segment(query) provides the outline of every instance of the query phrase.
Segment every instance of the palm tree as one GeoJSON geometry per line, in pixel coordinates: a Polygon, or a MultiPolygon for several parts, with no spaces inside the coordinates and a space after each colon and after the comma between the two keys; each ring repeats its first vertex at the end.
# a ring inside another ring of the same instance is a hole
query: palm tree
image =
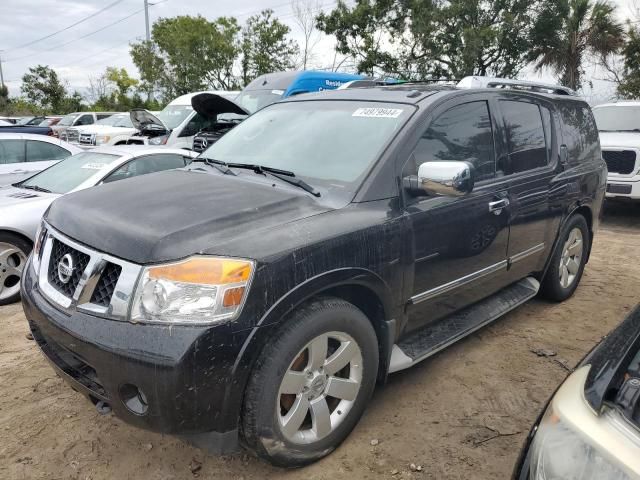
{"type": "Polygon", "coordinates": [[[615,18],[615,7],[606,1],[576,0],[546,0],[543,4],[532,27],[531,38],[532,45],[528,58],[534,63],[537,71],[547,67],[552,69],[562,84],[576,90],[580,88],[584,69],[583,65],[588,55],[601,64],[606,62],[608,58],[622,47],[624,40],[623,26],[615,18]]]}

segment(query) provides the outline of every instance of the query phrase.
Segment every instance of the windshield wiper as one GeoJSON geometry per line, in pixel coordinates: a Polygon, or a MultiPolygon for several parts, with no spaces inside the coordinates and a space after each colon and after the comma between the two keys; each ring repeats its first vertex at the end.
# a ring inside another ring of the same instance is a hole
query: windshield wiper
{"type": "Polygon", "coordinates": [[[14,186],[16,186],[20,188],[34,190],[40,192],[47,193],[51,193],[51,190],[35,185],[14,184],[14,186]]]}
{"type": "Polygon", "coordinates": [[[234,163],[227,163],[226,166],[233,168],[249,169],[259,174],[264,174],[268,173],[284,182],[298,187],[317,197],[321,196],[320,192],[303,180],[296,177],[294,172],[256,164],[234,163]]]}
{"type": "Polygon", "coordinates": [[[194,160],[198,160],[203,159],[204,163],[215,168],[224,174],[229,174],[234,176],[238,175],[228,167],[227,163],[222,161],[206,157],[198,157],[194,160]]]}

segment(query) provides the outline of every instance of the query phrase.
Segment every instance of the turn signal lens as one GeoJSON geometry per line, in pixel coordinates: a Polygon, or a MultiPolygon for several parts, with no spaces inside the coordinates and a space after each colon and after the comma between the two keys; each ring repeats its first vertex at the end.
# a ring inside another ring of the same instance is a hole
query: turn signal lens
{"type": "Polygon", "coordinates": [[[231,259],[199,257],[195,257],[184,262],[162,266],[149,268],[149,277],[153,279],[162,279],[187,283],[210,285],[218,285],[245,282],[249,279],[252,268],[252,263],[247,261],[231,259]]]}

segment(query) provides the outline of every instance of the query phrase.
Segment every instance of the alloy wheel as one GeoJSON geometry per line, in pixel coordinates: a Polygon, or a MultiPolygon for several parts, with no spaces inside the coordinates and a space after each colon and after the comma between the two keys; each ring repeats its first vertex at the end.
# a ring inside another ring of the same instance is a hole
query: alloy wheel
{"type": "Polygon", "coordinates": [[[566,289],[572,285],[578,274],[581,264],[584,245],[582,231],[576,227],[571,230],[567,239],[564,245],[560,261],[559,276],[561,286],[566,289]]]}
{"type": "Polygon", "coordinates": [[[352,337],[342,332],[329,332],[314,338],[298,353],[283,376],[279,390],[276,411],[280,429],[285,439],[298,444],[307,444],[317,442],[334,431],[347,416],[355,401],[362,383],[363,362],[361,349],[352,337]]]}
{"type": "Polygon", "coordinates": [[[25,264],[26,266],[27,257],[24,252],[14,245],[0,241],[0,301],[7,299],[19,292],[20,286],[20,281],[25,264]]]}

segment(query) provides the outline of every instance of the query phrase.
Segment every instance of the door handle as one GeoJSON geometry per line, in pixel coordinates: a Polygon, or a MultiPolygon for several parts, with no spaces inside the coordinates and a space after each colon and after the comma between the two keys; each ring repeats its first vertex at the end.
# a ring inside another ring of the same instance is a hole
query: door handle
{"type": "Polygon", "coordinates": [[[509,206],[510,203],[508,198],[504,198],[499,200],[489,202],[489,211],[494,213],[496,215],[500,215],[502,212],[502,210],[509,206]]]}

